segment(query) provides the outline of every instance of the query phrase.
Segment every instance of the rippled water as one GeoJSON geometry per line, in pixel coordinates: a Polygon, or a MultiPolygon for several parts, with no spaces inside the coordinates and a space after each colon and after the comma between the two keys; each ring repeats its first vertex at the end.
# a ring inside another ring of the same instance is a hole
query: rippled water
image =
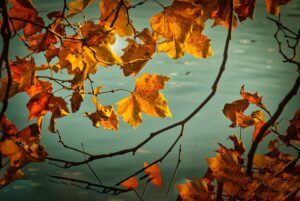
{"type": "MultiPolygon", "coordinates": [[[[230,46],[228,63],[216,95],[208,105],[188,123],[185,129],[184,136],[172,152],[160,165],[163,177],[164,185],[162,189],[155,188],[150,185],[146,193],[145,200],[175,200],[177,193],[175,188],[166,196],[167,187],[177,161],[178,151],[178,145],[182,143],[182,161],[175,180],[176,184],[184,182],[185,178],[198,178],[202,176],[207,166],[206,158],[215,154],[213,150],[217,149],[217,142],[229,144],[226,139],[228,135],[239,132],[239,129],[232,129],[227,126],[231,123],[221,114],[224,104],[240,98],[239,93],[240,88],[244,83],[247,90],[253,92],[257,90],[263,97],[264,101],[273,112],[296,78],[296,67],[281,62],[282,58],[277,52],[277,45],[272,36],[275,30],[274,24],[267,20],[263,1],[259,1],[255,13],[255,19],[239,25],[233,34],[230,46]]],[[[150,118],[143,114],[144,123],[136,130],[121,121],[119,131],[115,132],[94,128],[87,118],[82,117],[83,111],[95,111],[88,95],[80,111],[65,118],[58,120],[57,125],[66,143],[80,148],[80,142],[84,143],[86,151],[93,153],[106,153],[134,146],[148,136],[149,133],[186,117],[210,92],[210,87],[215,78],[222,59],[222,53],[226,35],[226,31],[223,27],[209,28],[212,22],[208,22],[205,34],[211,38],[215,56],[208,59],[197,59],[188,55],[178,60],[169,60],[166,55],[157,55],[144,69],[140,74],[147,72],[155,72],[160,74],[167,75],[171,78],[163,92],[167,99],[173,114],[173,118],[165,119],[150,118]]],[[[89,201],[109,201],[138,200],[132,192],[118,196],[104,195],[61,184],[53,184],[45,174],[51,174],[77,178],[97,182],[86,166],[63,169],[44,163],[25,166],[26,179],[15,182],[0,191],[0,201],[52,201],[56,200],[89,201]]],[[[135,156],[129,155],[96,161],[91,164],[101,179],[108,185],[113,185],[121,179],[133,173],[142,167],[144,161],[152,162],[163,155],[173,141],[177,137],[178,129],[174,129],[159,136],[143,147],[135,156]]],[[[99,68],[99,73],[92,77],[96,84],[107,86],[107,89],[122,88],[130,89],[134,87],[133,78],[123,78],[121,70],[117,67],[107,68],[99,68]]],[[[50,119],[47,115],[42,142],[46,147],[50,156],[72,160],[82,160],[83,156],[65,149],[57,142],[57,136],[49,133],[46,128],[50,119]]],[[[17,95],[11,101],[8,111],[8,116],[21,128],[28,125],[26,108],[27,96],[17,95]]],[[[149,25],[148,17],[161,10],[156,4],[151,1],[132,12],[133,20],[139,29],[149,25]]],[[[288,27],[299,28],[300,20],[300,2],[294,0],[289,6],[283,9],[283,20],[288,27]]],[[[50,10],[62,8],[62,1],[58,0],[51,1],[34,1],[40,10],[50,10]]],[[[291,118],[300,101],[298,94],[290,103],[282,116],[291,118]]],[[[104,104],[119,100],[128,94],[122,93],[108,94],[100,98],[104,104]]],[[[24,55],[24,48],[20,47],[20,42],[14,41],[11,51],[11,56],[24,55]]],[[[243,131],[243,138],[248,148],[251,140],[252,127],[243,131]]],[[[96,4],[85,13],[91,18],[100,15],[96,4]]],[[[118,51],[127,44],[121,41],[116,44],[114,48],[118,51]]],[[[36,62],[42,62],[39,57],[36,62]]],[[[166,5],[167,1],[160,1],[166,5]]],[[[282,127],[287,126],[285,121],[282,127]]],[[[142,187],[137,191],[142,192],[142,187]]],[[[261,144],[262,149],[266,146],[261,144]]],[[[63,96],[67,94],[58,94],[63,96]]]]}

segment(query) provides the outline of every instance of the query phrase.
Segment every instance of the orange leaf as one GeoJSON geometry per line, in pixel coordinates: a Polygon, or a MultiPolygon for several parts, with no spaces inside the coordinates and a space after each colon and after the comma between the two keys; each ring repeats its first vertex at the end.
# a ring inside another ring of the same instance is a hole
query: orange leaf
{"type": "MultiPolygon", "coordinates": [[[[144,170],[148,175],[149,179],[151,179],[152,184],[153,184],[159,187],[162,187],[163,183],[162,182],[162,177],[160,173],[160,169],[157,163],[153,165],[144,170]]],[[[144,168],[148,166],[148,163],[146,162],[144,162],[144,168]]]]}
{"type": "MultiPolygon", "coordinates": [[[[254,141],[259,133],[261,129],[265,123],[266,122],[262,122],[260,123],[256,123],[255,126],[254,131],[252,137],[252,141],[254,141]]],[[[262,141],[266,135],[267,135],[272,131],[268,130],[264,133],[264,134],[261,140],[262,141]]]]}
{"type": "Polygon", "coordinates": [[[257,92],[256,92],[253,94],[245,91],[244,88],[244,84],[241,88],[240,93],[241,96],[249,101],[249,103],[251,103],[255,104],[260,107],[264,107],[264,104],[262,102],[262,96],[259,96],[257,92]]]}
{"type": "Polygon", "coordinates": [[[291,0],[265,0],[266,8],[267,12],[270,14],[277,16],[280,14],[280,5],[284,5],[288,3],[291,0]]]}
{"type": "Polygon", "coordinates": [[[138,187],[138,181],[136,177],[134,177],[136,176],[132,177],[121,183],[121,186],[125,187],[123,188],[132,189],[137,189],[138,187]]]}
{"type": "Polygon", "coordinates": [[[11,121],[4,115],[3,115],[1,120],[0,123],[0,130],[9,135],[15,135],[18,131],[18,129],[15,124],[11,121]]]}
{"type": "Polygon", "coordinates": [[[215,200],[214,197],[214,192],[210,190],[207,184],[204,180],[188,180],[186,183],[177,185],[176,187],[180,196],[182,200],[183,201],[211,201],[215,200]]]}

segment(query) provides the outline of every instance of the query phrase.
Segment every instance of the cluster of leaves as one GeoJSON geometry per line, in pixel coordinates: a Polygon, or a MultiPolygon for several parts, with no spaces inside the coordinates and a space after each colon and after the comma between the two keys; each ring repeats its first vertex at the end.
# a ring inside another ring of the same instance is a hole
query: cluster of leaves
{"type": "MultiPolygon", "coordinates": [[[[284,153],[279,149],[280,143],[284,143],[289,146],[299,142],[299,115],[300,109],[298,109],[288,128],[285,135],[280,135],[279,139],[270,140],[268,146],[268,152],[264,154],[255,154],[254,159],[255,172],[251,177],[246,174],[245,160],[244,156],[246,149],[243,141],[234,135],[228,137],[234,143],[234,148],[228,148],[220,143],[217,152],[218,154],[214,157],[207,159],[208,164],[208,168],[204,177],[198,180],[188,180],[187,183],[177,185],[179,196],[178,200],[185,201],[216,200],[216,195],[215,190],[222,187],[223,195],[223,200],[280,200],[284,201],[289,200],[295,200],[300,187],[299,164],[297,164],[299,157],[284,153]]],[[[244,87],[242,87],[241,92],[242,99],[225,105],[223,111],[225,116],[232,121],[231,127],[238,126],[242,128],[255,125],[253,136],[255,140],[257,133],[264,121],[264,114],[262,110],[255,111],[249,116],[244,115],[243,113],[250,103],[254,104],[266,110],[266,106],[262,102],[262,98],[257,93],[253,94],[244,91],[244,87]]],[[[269,134],[272,131],[267,131],[265,135],[269,134]]]]}
{"type": "MultiPolygon", "coordinates": [[[[2,162],[7,158],[6,171],[0,181],[0,187],[5,186],[24,175],[20,169],[30,162],[43,162],[47,155],[44,147],[39,144],[44,116],[51,112],[51,116],[48,130],[53,133],[57,132],[55,123],[57,119],[79,111],[86,94],[90,95],[96,110],[92,112],[84,112],[83,116],[88,117],[96,128],[101,126],[105,129],[118,130],[120,117],[134,128],[142,124],[142,113],[155,117],[171,117],[172,115],[165,98],[161,92],[169,78],[163,75],[151,74],[143,74],[136,79],[134,90],[118,89],[131,93],[126,97],[114,104],[104,105],[99,100],[99,96],[110,91],[103,91],[103,86],[93,86],[91,75],[96,74],[99,67],[119,66],[125,76],[137,76],[156,52],[166,53],[171,59],[177,59],[188,53],[198,58],[206,58],[213,55],[210,39],[202,33],[208,20],[214,20],[212,26],[222,25],[228,29],[232,23],[234,29],[237,25],[237,18],[241,22],[248,18],[252,19],[256,0],[233,0],[234,17],[230,22],[230,0],[174,0],[170,6],[166,7],[157,2],[162,7],[162,11],[151,17],[150,22],[150,28],[145,28],[140,31],[136,30],[129,11],[148,0],[133,5],[130,0],[101,0],[99,5],[100,15],[99,19],[87,20],[81,23],[72,23],[73,17],[83,12],[95,0],[75,0],[68,3],[64,2],[63,10],[52,11],[46,14],[46,18],[42,18],[30,0],[8,0],[8,24],[10,31],[17,35],[27,48],[30,54],[23,58],[18,57],[10,61],[8,68],[10,72],[5,77],[1,78],[0,100],[5,103],[10,98],[19,93],[28,93],[29,99],[27,104],[28,112],[28,120],[37,119],[35,123],[20,131],[5,115],[1,116],[0,129],[3,134],[0,141],[1,168],[5,166],[2,162]],[[127,45],[123,50],[123,55],[118,55],[112,48],[117,36],[126,37],[127,45]],[[70,107],[65,99],[55,95],[57,85],[70,93],[70,107]],[[46,63],[39,66],[36,65],[33,55],[43,53],[46,63]],[[54,76],[61,72],[66,73],[69,79],[59,79],[54,76]],[[86,82],[90,82],[91,87],[90,91],[86,89],[86,82]],[[47,26],[45,21],[50,22],[47,26]],[[12,79],[10,83],[10,74],[12,79]]],[[[243,156],[245,149],[243,143],[235,136],[229,137],[234,143],[234,149],[227,148],[221,144],[216,157],[208,159],[209,170],[204,179],[192,181],[178,186],[179,195],[181,200],[215,200],[215,187],[213,181],[215,180],[224,185],[224,191],[228,197],[240,199],[244,198],[259,199],[267,196],[280,197],[291,196],[299,187],[299,178],[292,173],[297,170],[299,166],[291,165],[296,159],[291,156],[281,153],[278,148],[278,141],[271,141],[270,146],[270,152],[261,156],[256,155],[255,164],[259,169],[252,178],[245,175],[244,161],[243,156]],[[269,183],[277,182],[283,184],[287,179],[294,182],[276,189],[269,183]],[[275,164],[277,168],[269,168],[275,164]]],[[[232,121],[231,127],[239,126],[243,128],[254,126],[253,140],[264,124],[264,111],[258,110],[247,116],[244,112],[250,103],[266,111],[261,97],[244,91],[243,86],[240,92],[243,99],[224,105],[224,115],[232,121]]],[[[286,134],[279,138],[288,145],[295,140],[299,140],[299,113],[298,111],[286,134]]],[[[160,171],[157,164],[149,165],[145,162],[144,169],[152,183],[158,186],[162,186],[160,171]]],[[[286,4],[289,0],[266,0],[266,7],[268,12],[274,15],[279,15],[280,5],[286,4]]],[[[135,190],[138,186],[137,177],[132,177],[120,184],[126,188],[135,190]]],[[[5,26],[4,16],[0,23],[1,30],[5,26]]]]}

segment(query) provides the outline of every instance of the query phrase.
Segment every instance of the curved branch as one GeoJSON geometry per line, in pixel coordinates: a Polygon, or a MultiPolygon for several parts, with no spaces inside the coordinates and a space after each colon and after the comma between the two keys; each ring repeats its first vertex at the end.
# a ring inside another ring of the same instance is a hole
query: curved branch
{"type": "Polygon", "coordinates": [[[253,159],[259,143],[262,139],[265,133],[276,121],[282,112],[285,107],[292,98],[296,95],[300,85],[300,75],[298,75],[298,77],[295,82],[292,88],[280,103],[276,111],[272,117],[268,120],[260,130],[257,136],[253,142],[250,150],[248,154],[247,168],[246,173],[249,176],[253,175],[252,174],[253,159]]]}
{"type": "MultiPolygon", "coordinates": [[[[193,110],[187,117],[182,120],[172,124],[154,132],[150,133],[150,135],[145,139],[134,147],[106,154],[102,154],[94,155],[90,156],[87,160],[77,162],[64,160],[51,157],[47,157],[48,160],[66,164],[63,167],[68,168],[74,166],[78,166],[95,160],[122,155],[129,153],[133,153],[133,155],[135,154],[138,149],[142,147],[155,137],[159,135],[164,132],[179,126],[183,126],[199,112],[211,99],[216,93],[218,84],[223,74],[227,62],[229,45],[231,39],[232,27],[232,23],[230,23],[228,29],[227,36],[223,53],[223,59],[221,65],[220,65],[218,74],[211,87],[211,91],[207,97],[198,105],[198,107],[193,110]]],[[[233,10],[231,7],[230,16],[230,22],[232,22],[233,16],[233,10]]],[[[176,138],[176,142],[177,140],[179,138],[176,138]]]]}

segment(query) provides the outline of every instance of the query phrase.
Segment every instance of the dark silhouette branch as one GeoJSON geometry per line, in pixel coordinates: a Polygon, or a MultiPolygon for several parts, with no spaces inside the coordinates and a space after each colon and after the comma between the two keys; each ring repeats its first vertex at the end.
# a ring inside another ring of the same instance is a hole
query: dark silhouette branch
{"type": "Polygon", "coordinates": [[[295,82],[292,88],[280,103],[276,111],[272,117],[263,125],[254,141],[253,142],[249,152],[248,153],[247,169],[246,174],[251,177],[252,173],[253,159],[258,146],[258,145],[262,139],[265,133],[276,121],[277,120],[284,109],[285,107],[292,98],[296,95],[300,85],[300,77],[298,74],[298,77],[295,82]]]}
{"type": "MultiPolygon", "coordinates": [[[[3,103],[0,115],[0,120],[1,120],[8,107],[8,100],[11,86],[12,82],[12,77],[10,69],[9,60],[9,48],[11,36],[12,34],[9,25],[9,19],[6,0],[0,0],[0,6],[2,10],[2,21],[1,34],[3,43],[3,47],[2,52],[0,58],[0,72],[2,72],[3,63],[5,63],[5,67],[7,72],[7,83],[4,98],[2,101],[3,103]]],[[[4,86],[5,85],[1,86],[4,87],[4,86]]],[[[1,73],[0,76],[1,78],[1,73]]]]}
{"type": "Polygon", "coordinates": [[[181,144],[179,148],[178,158],[176,166],[174,170],[174,172],[172,176],[171,180],[168,187],[167,194],[169,194],[172,184],[173,186],[174,180],[177,174],[178,168],[181,162],[181,153],[182,149],[181,148],[181,144]]]}
{"type": "MultiPolygon", "coordinates": [[[[210,93],[187,117],[182,120],[151,133],[148,137],[134,147],[110,153],[104,154],[93,155],[91,156],[86,160],[77,162],[75,161],[69,161],[61,159],[59,159],[51,157],[47,157],[47,159],[51,161],[55,161],[60,163],[64,163],[64,167],[67,168],[74,166],[78,166],[95,160],[111,157],[122,155],[129,153],[133,153],[133,156],[136,152],[136,151],[142,147],[154,138],[164,132],[172,129],[176,127],[184,125],[186,123],[198,113],[211,99],[216,93],[218,84],[223,74],[227,62],[229,45],[231,39],[232,27],[232,23],[230,23],[225,44],[223,55],[223,59],[219,69],[219,71],[215,80],[211,88],[212,89],[210,93]]],[[[231,10],[230,14],[231,18],[233,14],[231,10]]]]}

